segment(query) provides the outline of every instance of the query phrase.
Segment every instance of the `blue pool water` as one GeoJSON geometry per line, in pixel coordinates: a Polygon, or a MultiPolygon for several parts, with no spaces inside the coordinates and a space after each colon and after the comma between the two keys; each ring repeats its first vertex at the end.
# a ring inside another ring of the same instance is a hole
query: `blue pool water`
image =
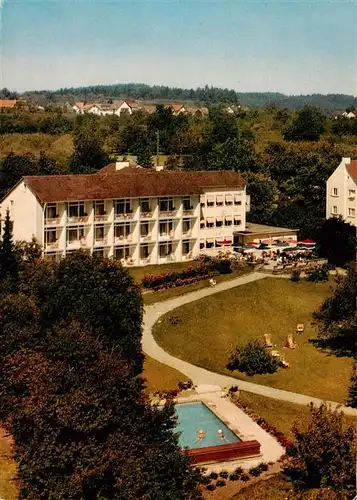
{"type": "Polygon", "coordinates": [[[179,440],[181,447],[196,448],[201,448],[209,446],[215,446],[225,444],[242,442],[203,402],[195,402],[193,403],[182,403],[175,406],[178,419],[176,429],[180,434],[179,440]],[[204,430],[204,437],[200,441],[198,438],[198,431],[204,430]],[[222,429],[224,438],[225,439],[221,439],[217,431],[222,429]]]}

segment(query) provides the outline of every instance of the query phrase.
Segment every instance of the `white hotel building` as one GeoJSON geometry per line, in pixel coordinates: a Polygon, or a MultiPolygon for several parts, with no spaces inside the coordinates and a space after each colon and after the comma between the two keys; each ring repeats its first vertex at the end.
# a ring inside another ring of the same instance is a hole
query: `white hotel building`
{"type": "Polygon", "coordinates": [[[357,227],[357,160],[352,160],[349,158],[342,158],[342,161],[327,181],[326,198],[326,218],[337,217],[341,217],[347,222],[357,227]]]}
{"type": "Polygon", "coordinates": [[[230,247],[233,243],[233,232],[246,229],[246,183],[240,174],[230,171],[183,172],[173,171],[155,171],[132,167],[120,168],[120,164],[111,164],[95,174],[43,176],[25,177],[7,193],[0,205],[2,220],[8,208],[13,225],[14,239],[28,241],[35,237],[42,246],[45,258],[59,259],[71,252],[81,249],[88,250],[94,254],[120,259],[124,265],[136,266],[190,260],[202,253],[211,253],[219,248],[230,247]]]}

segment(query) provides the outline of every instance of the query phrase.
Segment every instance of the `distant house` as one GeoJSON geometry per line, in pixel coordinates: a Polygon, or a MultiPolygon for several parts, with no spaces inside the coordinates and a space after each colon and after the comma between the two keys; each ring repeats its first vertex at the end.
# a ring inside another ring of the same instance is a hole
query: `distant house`
{"type": "Polygon", "coordinates": [[[357,161],[345,156],[335,170],[328,179],[326,185],[326,218],[337,217],[341,217],[352,225],[357,226],[357,195],[357,161]]]}
{"type": "Polygon", "coordinates": [[[176,116],[180,114],[186,113],[186,109],[184,105],[180,104],[174,104],[176,103],[167,105],[167,108],[171,109],[174,116],[176,116]]]}
{"type": "Polygon", "coordinates": [[[357,118],[357,111],[352,111],[348,112],[346,111],[342,113],[342,116],[350,119],[357,118]]]}
{"type": "Polygon", "coordinates": [[[186,110],[187,113],[193,116],[198,118],[202,118],[206,116],[208,116],[209,112],[208,108],[204,107],[187,107],[186,110]]]}
{"type": "Polygon", "coordinates": [[[15,107],[19,101],[15,100],[6,99],[2,99],[1,101],[0,99],[0,109],[11,109],[15,107]]]}
{"type": "Polygon", "coordinates": [[[115,107],[116,108],[114,112],[116,115],[120,116],[123,114],[130,114],[130,115],[141,108],[140,104],[136,101],[132,100],[122,100],[124,101],[120,101],[120,105],[115,107]]]}
{"type": "Polygon", "coordinates": [[[149,114],[150,114],[154,113],[157,109],[157,105],[151,104],[144,104],[141,109],[145,112],[149,114]]]}
{"type": "Polygon", "coordinates": [[[72,108],[75,112],[79,114],[83,114],[89,110],[93,105],[92,103],[78,102],[76,102],[73,106],[72,108]]]}

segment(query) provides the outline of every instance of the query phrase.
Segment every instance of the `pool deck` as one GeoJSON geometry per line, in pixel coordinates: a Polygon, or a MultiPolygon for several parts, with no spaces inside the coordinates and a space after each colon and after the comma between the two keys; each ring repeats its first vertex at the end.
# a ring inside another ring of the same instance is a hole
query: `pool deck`
{"type": "Polygon", "coordinates": [[[204,465],[208,472],[219,471],[223,469],[232,472],[238,466],[248,469],[263,462],[277,462],[285,452],[285,449],[280,445],[276,439],[264,430],[230,400],[220,386],[211,386],[201,385],[196,388],[196,393],[189,396],[178,397],[176,403],[185,403],[201,401],[207,405],[222,421],[229,428],[243,441],[258,440],[261,446],[261,452],[260,456],[256,457],[233,460],[225,462],[217,462],[204,465]]]}

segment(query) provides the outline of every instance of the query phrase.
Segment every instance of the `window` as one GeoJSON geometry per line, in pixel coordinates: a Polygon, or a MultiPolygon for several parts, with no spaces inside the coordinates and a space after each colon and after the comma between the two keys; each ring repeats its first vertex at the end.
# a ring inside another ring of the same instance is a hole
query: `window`
{"type": "Polygon", "coordinates": [[[228,205],[232,205],[233,203],[233,196],[231,194],[227,194],[225,197],[225,204],[228,205]]]}
{"type": "Polygon", "coordinates": [[[174,209],[173,200],[174,199],[170,197],[168,198],[160,198],[159,201],[159,208],[160,212],[162,212],[173,211],[174,209]]]}
{"type": "Polygon", "coordinates": [[[149,249],[148,245],[141,245],[140,248],[140,257],[141,259],[145,259],[149,257],[149,249]]]}
{"type": "Polygon", "coordinates": [[[200,228],[203,229],[205,228],[205,221],[204,220],[200,220],[200,228]]]}
{"type": "Polygon", "coordinates": [[[46,219],[53,219],[58,217],[57,209],[57,205],[55,204],[48,204],[46,207],[46,219]]]}
{"type": "Polygon", "coordinates": [[[216,227],[222,227],[223,223],[223,219],[221,217],[217,217],[219,218],[216,218],[216,227]]]}
{"type": "Polygon", "coordinates": [[[183,207],[183,209],[184,211],[191,210],[194,208],[191,205],[191,197],[189,196],[185,196],[187,197],[183,197],[182,201],[183,207]]]}
{"type": "Polygon", "coordinates": [[[337,214],[338,212],[338,207],[336,206],[332,206],[332,212],[333,214],[337,214]]]}
{"type": "Polygon", "coordinates": [[[161,243],[159,246],[159,256],[162,258],[172,254],[173,248],[172,243],[170,242],[166,243],[161,243]]]}
{"type": "Polygon", "coordinates": [[[115,214],[118,215],[122,215],[130,213],[132,213],[131,207],[131,203],[130,199],[120,199],[115,201],[115,214]]]}
{"type": "Polygon", "coordinates": [[[172,220],[166,220],[168,221],[164,221],[160,222],[159,227],[159,232],[160,236],[168,236],[172,234],[173,227],[173,223],[172,220]]]}
{"type": "Polygon", "coordinates": [[[348,196],[351,198],[355,197],[355,190],[350,189],[348,192],[348,196]]]}
{"type": "Polygon", "coordinates": [[[105,237],[104,226],[96,226],[95,229],[95,240],[98,241],[103,241],[105,237]]]}
{"type": "Polygon", "coordinates": [[[209,195],[208,197],[207,195],[207,207],[213,207],[214,205],[214,197],[213,195],[209,195]]]}
{"type": "Polygon", "coordinates": [[[224,199],[223,195],[217,195],[216,198],[216,205],[219,206],[223,206],[223,203],[224,199]]]}
{"type": "Polygon", "coordinates": [[[147,213],[151,212],[151,210],[149,198],[144,198],[140,199],[140,208],[142,213],[147,213]]]}
{"type": "Polygon", "coordinates": [[[334,196],[338,196],[338,188],[333,188],[332,191],[332,195],[334,196]]]}
{"type": "Polygon", "coordinates": [[[354,208],[350,208],[349,207],[348,212],[349,217],[355,217],[355,210],[354,208]]]}
{"type": "Polygon", "coordinates": [[[106,214],[105,209],[105,203],[102,199],[101,201],[94,201],[94,212],[95,216],[101,216],[106,214]]]}
{"type": "Polygon", "coordinates": [[[184,219],[182,225],[182,232],[185,233],[189,232],[191,228],[190,220],[188,219],[184,219]]]}
{"type": "Polygon", "coordinates": [[[234,218],[234,225],[236,226],[241,225],[241,220],[237,218],[234,218]]]}
{"type": "Polygon", "coordinates": [[[183,241],[182,244],[182,253],[183,255],[187,255],[190,251],[190,242],[188,241],[183,241]]]}
{"type": "Polygon", "coordinates": [[[213,228],[214,226],[214,219],[212,218],[208,218],[206,221],[206,227],[209,228],[213,228]]]}
{"type": "Polygon", "coordinates": [[[114,228],[114,234],[115,238],[123,239],[130,235],[131,231],[130,223],[124,223],[126,224],[115,225],[114,228]]]}
{"type": "Polygon", "coordinates": [[[130,247],[128,246],[121,246],[123,247],[119,247],[115,248],[115,250],[114,254],[115,258],[120,260],[123,259],[127,259],[130,257],[131,257],[130,251],[130,247]]]}
{"type": "Polygon", "coordinates": [[[140,224],[140,235],[141,237],[145,237],[148,236],[149,232],[149,223],[145,222],[140,224]]]}
{"type": "Polygon", "coordinates": [[[200,250],[204,249],[205,247],[205,240],[200,240],[200,245],[199,243],[200,250]]]}
{"type": "Polygon", "coordinates": [[[201,207],[205,207],[205,196],[201,196],[200,199],[200,203],[201,207]]]}
{"type": "Polygon", "coordinates": [[[225,226],[232,226],[233,220],[232,222],[232,218],[225,218],[225,226]]]}
{"type": "Polygon", "coordinates": [[[238,206],[242,205],[241,196],[237,194],[235,194],[234,197],[234,205],[238,206]]]}
{"type": "Polygon", "coordinates": [[[45,232],[45,241],[46,245],[56,243],[57,241],[57,235],[56,230],[50,230],[45,232]]]}
{"type": "Polygon", "coordinates": [[[82,217],[87,215],[84,211],[84,202],[71,202],[67,204],[67,211],[68,217],[72,218],[77,217],[82,217]]]}
{"type": "Polygon", "coordinates": [[[67,230],[66,239],[67,243],[75,243],[80,241],[81,240],[85,239],[84,232],[84,228],[83,226],[80,226],[76,227],[68,227],[67,230]]]}

